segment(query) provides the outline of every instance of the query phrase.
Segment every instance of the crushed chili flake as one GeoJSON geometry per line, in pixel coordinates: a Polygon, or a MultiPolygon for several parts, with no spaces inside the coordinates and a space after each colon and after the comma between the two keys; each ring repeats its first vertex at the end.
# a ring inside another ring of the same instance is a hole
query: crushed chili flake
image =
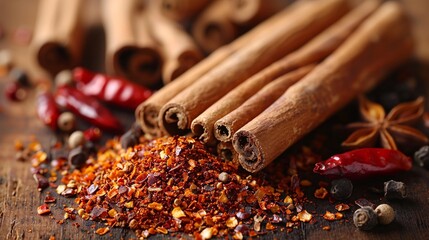
{"type": "Polygon", "coordinates": [[[323,216],[323,218],[329,221],[332,221],[336,220],[335,216],[336,215],[328,211],[326,211],[326,212],[323,216]]]}
{"type": "Polygon", "coordinates": [[[110,231],[109,227],[105,227],[103,228],[99,228],[94,232],[99,235],[104,235],[110,231]]]}
{"type": "Polygon", "coordinates": [[[47,204],[44,204],[40,205],[37,209],[37,213],[40,215],[45,215],[50,213],[51,212],[48,205],[47,204]]]}
{"type": "Polygon", "coordinates": [[[328,192],[325,187],[321,187],[317,189],[316,189],[314,193],[314,195],[315,197],[320,199],[324,199],[328,196],[328,192]]]}
{"type": "Polygon", "coordinates": [[[343,211],[349,210],[350,208],[350,206],[346,204],[342,203],[338,204],[335,206],[335,208],[336,210],[340,212],[343,211]]]}
{"type": "Polygon", "coordinates": [[[343,218],[343,214],[342,214],[338,212],[336,213],[332,213],[328,211],[326,211],[326,212],[323,216],[324,219],[330,221],[338,220],[343,218]]]}
{"type": "Polygon", "coordinates": [[[47,195],[44,200],[45,203],[53,203],[57,200],[55,198],[49,195],[47,195]]]}
{"type": "MultiPolygon", "coordinates": [[[[277,187],[269,186],[266,178],[258,175],[249,176],[232,163],[221,161],[200,141],[190,137],[176,137],[160,138],[124,149],[116,139],[109,140],[88,163],[80,169],[64,174],[61,185],[57,188],[57,193],[64,195],[65,191],[70,191],[68,195],[75,194],[79,216],[86,220],[91,219],[105,222],[110,227],[116,226],[131,227],[140,238],[160,233],[178,232],[191,233],[195,236],[218,237],[231,236],[235,239],[243,239],[245,234],[257,235],[263,225],[267,231],[277,229],[273,224],[285,221],[298,211],[299,221],[308,222],[313,217],[299,205],[299,209],[290,206],[303,200],[303,194],[299,186],[299,178],[295,176],[279,183],[277,187]],[[220,173],[227,174],[228,182],[222,182],[219,178],[220,173]]],[[[110,228],[103,228],[96,230],[97,234],[108,232],[110,228]]]]}
{"type": "Polygon", "coordinates": [[[299,219],[302,222],[309,222],[312,218],[313,216],[305,210],[302,211],[297,214],[298,221],[299,219]]]}
{"type": "Polygon", "coordinates": [[[329,226],[323,226],[322,229],[326,231],[330,231],[331,227],[329,226]]]}

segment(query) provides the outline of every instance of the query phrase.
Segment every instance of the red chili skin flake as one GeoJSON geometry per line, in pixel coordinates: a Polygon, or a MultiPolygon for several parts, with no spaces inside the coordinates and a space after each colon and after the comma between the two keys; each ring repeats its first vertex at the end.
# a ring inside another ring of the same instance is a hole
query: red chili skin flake
{"type": "Polygon", "coordinates": [[[40,215],[45,215],[50,213],[51,212],[48,205],[47,204],[43,204],[37,208],[37,213],[40,215]]]}
{"type": "Polygon", "coordinates": [[[321,199],[325,199],[328,195],[328,190],[327,192],[326,188],[322,187],[318,189],[317,188],[314,194],[315,197],[321,199]]]}
{"type": "Polygon", "coordinates": [[[332,178],[345,177],[351,179],[362,179],[370,176],[385,175],[393,174],[402,171],[407,171],[411,169],[412,165],[412,160],[399,151],[380,148],[363,148],[340,154],[334,155],[327,160],[322,162],[316,163],[313,172],[332,178]]]}
{"type": "Polygon", "coordinates": [[[53,197],[49,195],[47,195],[44,200],[45,203],[52,203],[56,202],[56,199],[53,197]]]}
{"type": "Polygon", "coordinates": [[[104,235],[110,231],[109,227],[105,227],[103,228],[99,228],[94,232],[99,235],[104,235]]]}
{"type": "Polygon", "coordinates": [[[338,204],[335,206],[335,208],[338,212],[339,211],[345,211],[351,208],[350,207],[350,206],[346,204],[342,203],[338,204]]]}

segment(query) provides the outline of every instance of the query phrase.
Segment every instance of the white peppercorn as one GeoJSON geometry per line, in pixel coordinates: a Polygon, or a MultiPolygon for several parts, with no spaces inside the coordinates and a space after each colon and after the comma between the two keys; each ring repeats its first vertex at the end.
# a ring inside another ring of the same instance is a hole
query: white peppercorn
{"type": "Polygon", "coordinates": [[[377,214],[379,223],[385,225],[389,224],[394,221],[395,217],[395,212],[393,208],[390,205],[386,204],[380,204],[380,205],[376,207],[375,211],[377,214]]]}
{"type": "Polygon", "coordinates": [[[85,137],[83,132],[81,131],[75,131],[69,136],[68,143],[69,147],[72,149],[85,144],[85,137]]]}
{"type": "Polygon", "coordinates": [[[75,116],[72,113],[68,112],[63,112],[65,113],[61,113],[57,121],[58,128],[62,131],[65,132],[69,132],[73,130],[75,128],[76,122],[75,116]]]}
{"type": "Polygon", "coordinates": [[[60,72],[55,76],[55,86],[58,87],[66,85],[71,85],[73,84],[73,80],[72,73],[70,70],[64,70],[60,72]]]}
{"type": "Polygon", "coordinates": [[[221,172],[218,177],[218,179],[222,182],[227,182],[229,179],[229,174],[225,172],[221,172]]]}

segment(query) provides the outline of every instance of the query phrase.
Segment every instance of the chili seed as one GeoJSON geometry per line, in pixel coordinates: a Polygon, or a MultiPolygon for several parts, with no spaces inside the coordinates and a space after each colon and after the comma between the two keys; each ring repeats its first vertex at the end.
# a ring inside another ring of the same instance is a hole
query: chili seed
{"type": "Polygon", "coordinates": [[[340,178],[342,179],[337,179],[332,181],[331,184],[330,193],[332,197],[338,200],[343,200],[348,198],[352,195],[353,189],[353,185],[351,181],[349,179],[345,178],[340,178]]]}
{"type": "Polygon", "coordinates": [[[64,70],[60,72],[55,76],[55,77],[54,81],[57,88],[63,86],[69,86],[73,85],[73,79],[72,72],[69,70],[64,70]]]}
{"type": "Polygon", "coordinates": [[[356,210],[353,215],[353,219],[354,225],[358,228],[362,230],[370,230],[375,227],[378,223],[378,220],[376,212],[370,207],[364,207],[356,210]]]}
{"type": "Polygon", "coordinates": [[[129,227],[132,229],[136,229],[138,226],[138,222],[134,219],[132,219],[129,223],[129,227]]]}
{"type": "Polygon", "coordinates": [[[421,147],[418,151],[417,150],[414,154],[414,159],[415,161],[418,165],[427,169],[429,169],[429,145],[421,147]]]}
{"type": "Polygon", "coordinates": [[[386,198],[389,199],[401,199],[406,198],[407,194],[406,187],[406,185],[402,182],[391,180],[389,181],[384,183],[384,193],[386,198]]]}
{"type": "Polygon", "coordinates": [[[70,165],[76,168],[78,168],[82,167],[85,163],[88,157],[83,147],[84,146],[78,146],[70,151],[68,156],[68,160],[70,165]]]}
{"type": "Polygon", "coordinates": [[[375,210],[375,211],[377,214],[379,223],[385,225],[389,224],[394,221],[395,217],[395,212],[393,208],[390,205],[386,204],[380,204],[375,210]]]}
{"type": "Polygon", "coordinates": [[[57,124],[60,130],[64,132],[70,132],[74,129],[76,124],[76,120],[74,114],[73,114],[69,112],[63,112],[65,113],[61,113],[57,121],[57,124]]]}
{"type": "Polygon", "coordinates": [[[209,228],[205,228],[200,234],[201,234],[202,239],[211,239],[213,235],[213,230],[210,226],[209,228]]]}
{"type": "Polygon", "coordinates": [[[69,136],[68,143],[69,147],[72,149],[85,144],[85,137],[83,132],[81,131],[75,131],[69,136]]]}

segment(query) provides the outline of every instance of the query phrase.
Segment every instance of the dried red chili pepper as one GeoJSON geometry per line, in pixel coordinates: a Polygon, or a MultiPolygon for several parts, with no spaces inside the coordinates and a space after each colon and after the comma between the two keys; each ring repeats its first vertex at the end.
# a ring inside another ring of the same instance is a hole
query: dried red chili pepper
{"type": "Polygon", "coordinates": [[[37,97],[36,106],[37,110],[37,114],[39,118],[44,124],[48,126],[52,129],[55,130],[58,128],[57,121],[59,117],[60,113],[60,111],[56,104],[55,100],[53,96],[50,92],[46,91],[42,91],[44,92],[39,93],[37,97]]]}
{"type": "Polygon", "coordinates": [[[100,128],[117,133],[122,132],[123,128],[121,124],[109,110],[99,103],[97,99],[86,95],[76,89],[69,86],[62,86],[58,88],[55,94],[55,99],[56,103],[60,106],[68,109],[73,112],[77,115],[80,116],[92,124],[100,128]]]}
{"type": "Polygon", "coordinates": [[[102,133],[100,129],[98,128],[93,127],[89,128],[84,131],[84,135],[85,139],[89,141],[96,142],[100,140],[102,135],[102,133]]]}
{"type": "Polygon", "coordinates": [[[20,83],[16,82],[9,82],[5,87],[5,95],[9,101],[19,102],[25,99],[27,95],[27,92],[25,88],[20,83]]]}
{"type": "Polygon", "coordinates": [[[316,164],[313,170],[316,173],[332,178],[345,177],[353,179],[358,179],[370,176],[379,175],[385,175],[395,173],[401,171],[406,171],[411,169],[412,165],[412,159],[399,152],[400,151],[380,148],[363,148],[332,156],[327,160],[316,164]]]}
{"type": "Polygon", "coordinates": [[[122,78],[112,77],[99,73],[94,73],[82,68],[75,68],[73,74],[77,89],[84,93],[86,95],[93,96],[100,100],[122,107],[128,108],[134,110],[140,103],[144,101],[152,95],[152,91],[146,88],[122,78]]]}

